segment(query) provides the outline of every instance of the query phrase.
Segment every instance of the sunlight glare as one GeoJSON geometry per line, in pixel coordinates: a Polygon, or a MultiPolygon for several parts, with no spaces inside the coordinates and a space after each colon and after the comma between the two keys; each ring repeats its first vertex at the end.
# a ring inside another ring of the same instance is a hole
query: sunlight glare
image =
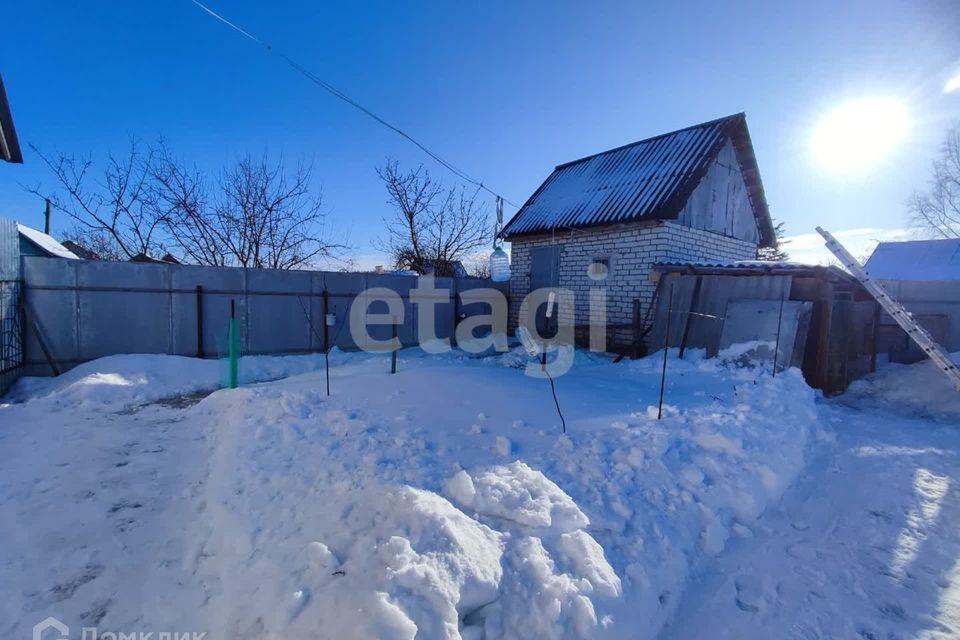
{"type": "Polygon", "coordinates": [[[951,93],[960,90],[960,70],[956,74],[949,78],[944,87],[944,93],[951,93]]]}
{"type": "Polygon", "coordinates": [[[832,172],[853,172],[866,169],[887,155],[904,137],[907,131],[909,118],[906,107],[897,99],[885,97],[855,99],[842,104],[825,115],[818,123],[814,131],[812,141],[812,152],[817,165],[832,172]]]}

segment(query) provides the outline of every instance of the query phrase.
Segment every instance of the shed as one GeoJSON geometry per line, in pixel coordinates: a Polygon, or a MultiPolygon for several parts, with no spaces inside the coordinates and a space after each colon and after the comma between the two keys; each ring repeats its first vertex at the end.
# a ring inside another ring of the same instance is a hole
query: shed
{"type": "MultiPolygon", "coordinates": [[[[960,350],[960,238],[894,242],[880,242],[864,267],[871,277],[883,284],[890,294],[908,309],[918,323],[925,327],[934,339],[952,353],[960,350]]],[[[885,311],[880,320],[879,350],[882,359],[907,363],[921,360],[926,356],[885,311]]]]}
{"type": "Polygon", "coordinates": [[[20,255],[27,256],[55,257],[69,259],[78,259],[80,258],[51,236],[43,232],[18,223],[17,227],[20,249],[20,255]]]}
{"type": "Polygon", "coordinates": [[[850,382],[875,369],[875,329],[879,306],[857,280],[838,267],[778,262],[743,261],[717,264],[671,262],[657,264],[657,298],[653,317],[649,322],[645,345],[649,352],[663,347],[668,315],[671,321],[667,344],[672,347],[705,349],[708,356],[715,356],[726,344],[751,340],[779,345],[778,370],[788,363],[799,367],[809,385],[830,394],[842,392],[850,382]]]}

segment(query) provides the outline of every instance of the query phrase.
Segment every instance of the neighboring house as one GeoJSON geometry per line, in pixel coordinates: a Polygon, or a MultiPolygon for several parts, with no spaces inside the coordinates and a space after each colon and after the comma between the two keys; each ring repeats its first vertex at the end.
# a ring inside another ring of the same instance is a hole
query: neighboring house
{"type": "Polygon", "coordinates": [[[74,241],[70,240],[66,240],[61,243],[63,247],[64,247],[79,258],[85,260],[100,260],[102,259],[97,253],[74,241]]]}
{"type": "Polygon", "coordinates": [[[181,264],[179,260],[169,253],[165,254],[158,259],[150,256],[142,252],[137,254],[128,260],[131,262],[165,264],[181,264]]]}
{"type": "MultiPolygon", "coordinates": [[[[960,351],[960,239],[931,240],[895,242],[880,242],[864,266],[868,273],[886,287],[890,294],[907,308],[918,322],[925,327],[938,342],[951,352],[960,351]]],[[[890,360],[897,362],[914,362],[926,357],[885,312],[880,323],[880,352],[888,355],[890,360]]]]}
{"type": "Polygon", "coordinates": [[[465,278],[469,276],[461,260],[446,261],[448,260],[441,260],[423,259],[423,271],[424,275],[432,275],[436,277],[448,277],[465,278]]]}
{"type": "Polygon", "coordinates": [[[17,228],[19,239],[19,251],[21,256],[38,256],[63,258],[76,260],[80,258],[62,244],[49,235],[45,233],[18,223],[17,228]]]}
{"type": "Polygon", "coordinates": [[[760,246],[773,246],[775,235],[744,114],[740,113],[654,137],[558,166],[505,227],[502,236],[511,242],[511,324],[519,322],[519,305],[529,291],[544,287],[562,287],[576,292],[575,322],[581,335],[589,323],[588,302],[590,288],[607,288],[606,322],[627,325],[633,321],[634,300],[644,314],[652,305],[656,285],[651,276],[653,263],[672,261],[730,261],[754,259],[760,246]]]}

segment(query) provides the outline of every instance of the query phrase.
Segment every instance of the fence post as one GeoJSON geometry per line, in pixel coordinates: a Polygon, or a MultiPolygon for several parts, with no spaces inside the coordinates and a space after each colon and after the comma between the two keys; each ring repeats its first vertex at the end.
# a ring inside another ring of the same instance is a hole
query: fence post
{"type": "Polygon", "coordinates": [[[451,286],[451,292],[453,307],[453,319],[450,340],[452,346],[457,346],[456,335],[456,331],[459,320],[460,313],[457,280],[453,278],[451,286]]]}
{"type": "MultiPolygon", "coordinates": [[[[391,374],[395,374],[397,367],[397,354],[398,348],[392,343],[391,358],[391,374]]],[[[397,320],[396,316],[391,316],[391,333],[392,341],[395,343],[397,339],[398,333],[397,320]]]]}
{"type": "Polygon", "coordinates": [[[658,420],[662,419],[662,411],[665,382],[665,378],[667,366],[667,359],[669,347],[669,336],[670,336],[673,296],[673,284],[671,283],[669,294],[669,298],[663,346],[664,350],[664,355],[662,367],[661,381],[658,408],[658,420]]]}
{"type": "Polygon", "coordinates": [[[778,363],[779,349],[781,334],[782,318],[785,296],[785,292],[782,290],[779,307],[777,327],[773,360],[773,366],[772,377],[775,377],[778,363]]]}
{"type": "Polygon", "coordinates": [[[329,341],[329,297],[328,290],[324,289],[322,296],[323,318],[323,347],[325,358],[326,395],[330,396],[329,358],[329,352],[330,348],[329,341]]]}
{"type": "Polygon", "coordinates": [[[229,388],[233,389],[238,386],[238,335],[235,311],[235,300],[231,299],[230,304],[230,317],[228,329],[229,377],[229,388]]]}
{"type": "Polygon", "coordinates": [[[633,300],[632,311],[632,332],[631,355],[632,358],[637,358],[639,353],[640,331],[640,299],[638,298],[633,300]]]}
{"type": "Polygon", "coordinates": [[[202,291],[202,285],[197,285],[195,290],[196,294],[197,344],[197,358],[204,358],[203,329],[202,291]]]}

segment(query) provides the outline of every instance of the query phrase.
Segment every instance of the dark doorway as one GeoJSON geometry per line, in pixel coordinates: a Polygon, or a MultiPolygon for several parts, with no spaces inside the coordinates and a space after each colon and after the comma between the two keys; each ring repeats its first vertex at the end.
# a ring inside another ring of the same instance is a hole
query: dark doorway
{"type": "MultiPolygon", "coordinates": [[[[553,288],[558,286],[559,280],[560,254],[560,247],[554,245],[543,247],[536,247],[531,250],[531,291],[542,288],[553,288]]],[[[546,315],[546,305],[540,305],[537,309],[535,315],[536,327],[541,336],[549,336],[554,323],[548,325],[546,315]]]]}

